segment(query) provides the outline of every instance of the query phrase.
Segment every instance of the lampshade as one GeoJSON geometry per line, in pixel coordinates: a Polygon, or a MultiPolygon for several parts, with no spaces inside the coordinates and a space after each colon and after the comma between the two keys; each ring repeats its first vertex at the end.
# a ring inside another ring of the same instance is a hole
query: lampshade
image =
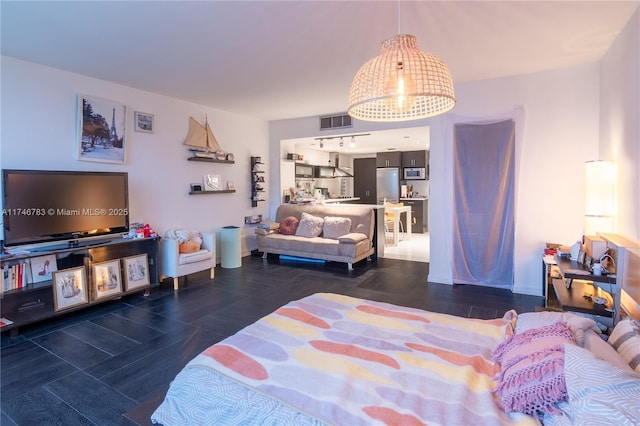
{"type": "Polygon", "coordinates": [[[615,172],[615,168],[613,163],[609,161],[589,161],[585,163],[585,235],[595,235],[596,232],[612,232],[614,211],[615,172]]]}
{"type": "Polygon", "coordinates": [[[390,122],[411,120],[435,116],[451,110],[456,104],[452,78],[446,65],[434,55],[419,51],[415,35],[400,34],[382,42],[381,54],[365,63],[356,74],[351,85],[347,112],[351,117],[366,121],[390,122]]]}

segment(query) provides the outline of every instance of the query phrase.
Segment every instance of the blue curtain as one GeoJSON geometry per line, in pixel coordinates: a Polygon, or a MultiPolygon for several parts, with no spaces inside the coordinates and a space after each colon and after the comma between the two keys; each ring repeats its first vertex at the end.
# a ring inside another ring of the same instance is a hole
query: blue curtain
{"type": "Polygon", "coordinates": [[[515,223],[514,215],[515,185],[515,124],[513,119],[490,124],[455,124],[454,129],[454,217],[453,221],[452,262],[453,283],[458,284],[470,284],[512,289],[514,274],[514,243],[515,223]]]}

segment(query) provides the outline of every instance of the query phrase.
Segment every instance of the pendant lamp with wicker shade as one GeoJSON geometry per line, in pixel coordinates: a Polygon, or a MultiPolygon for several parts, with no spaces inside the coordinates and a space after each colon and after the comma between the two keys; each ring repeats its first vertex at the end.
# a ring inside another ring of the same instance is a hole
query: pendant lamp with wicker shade
{"type": "Polygon", "coordinates": [[[388,122],[413,120],[435,116],[450,111],[456,104],[452,78],[446,65],[434,55],[419,51],[415,35],[399,34],[382,43],[381,54],[365,63],[356,74],[351,85],[347,112],[351,117],[365,121],[388,122]]]}

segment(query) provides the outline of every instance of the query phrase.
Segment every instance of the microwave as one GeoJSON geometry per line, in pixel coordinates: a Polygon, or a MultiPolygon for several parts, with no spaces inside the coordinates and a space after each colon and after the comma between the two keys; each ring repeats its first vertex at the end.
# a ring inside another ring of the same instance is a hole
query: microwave
{"type": "Polygon", "coordinates": [[[300,163],[296,163],[295,166],[295,176],[299,178],[311,178],[313,177],[314,167],[311,165],[300,163]]]}
{"type": "Polygon", "coordinates": [[[405,167],[403,170],[404,180],[425,180],[426,178],[426,168],[424,167],[405,167]]]}

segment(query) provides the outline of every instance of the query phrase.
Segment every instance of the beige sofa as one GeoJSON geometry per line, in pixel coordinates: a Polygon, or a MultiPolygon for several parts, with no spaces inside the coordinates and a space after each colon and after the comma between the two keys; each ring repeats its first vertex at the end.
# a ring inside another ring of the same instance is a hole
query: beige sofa
{"type": "Polygon", "coordinates": [[[289,216],[293,216],[301,220],[303,212],[318,217],[350,218],[351,228],[349,232],[336,238],[325,238],[322,233],[319,237],[308,237],[292,235],[285,235],[275,232],[263,235],[256,232],[258,250],[263,253],[265,260],[269,253],[324,260],[328,261],[347,262],[349,271],[353,269],[353,263],[370,257],[376,251],[373,244],[374,228],[374,212],[370,207],[358,206],[326,205],[283,204],[277,209],[275,222],[279,223],[289,216]]]}

